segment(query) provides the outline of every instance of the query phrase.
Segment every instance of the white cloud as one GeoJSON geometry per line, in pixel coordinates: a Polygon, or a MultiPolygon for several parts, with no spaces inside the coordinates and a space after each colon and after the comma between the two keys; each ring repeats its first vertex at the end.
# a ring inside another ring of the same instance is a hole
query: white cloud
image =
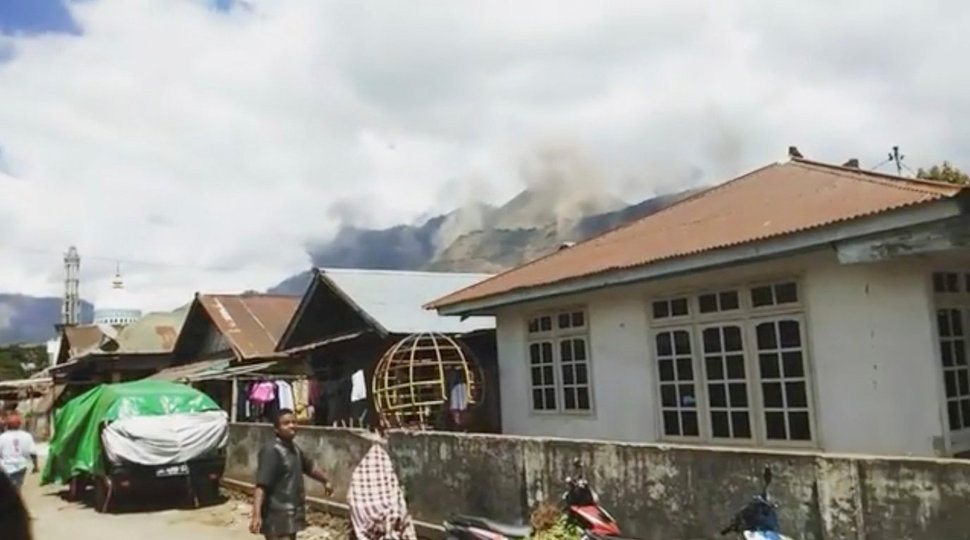
{"type": "Polygon", "coordinates": [[[202,0],[92,0],[70,4],[82,35],[0,36],[0,49],[14,52],[0,67],[0,171],[0,255],[0,289],[35,294],[60,294],[60,253],[73,242],[82,254],[82,295],[92,299],[107,287],[114,264],[91,256],[160,263],[124,265],[130,288],[148,309],[173,307],[189,299],[191,292],[264,288],[309,265],[303,242],[331,234],[341,215],[383,226],[410,219],[469,197],[506,198],[521,186],[516,160],[527,149],[546,140],[564,139],[586,146],[609,187],[633,198],[672,187],[700,169],[713,180],[781,158],[787,144],[797,144],[808,154],[835,161],[854,156],[874,165],[892,144],[901,144],[915,166],[945,159],[970,161],[970,128],[958,120],[970,106],[964,92],[970,73],[960,55],[969,45],[967,8],[960,3],[888,7],[885,2],[760,2],[491,2],[487,3],[261,0],[227,13],[211,11],[202,0]],[[346,201],[367,206],[351,213],[346,201]]]}

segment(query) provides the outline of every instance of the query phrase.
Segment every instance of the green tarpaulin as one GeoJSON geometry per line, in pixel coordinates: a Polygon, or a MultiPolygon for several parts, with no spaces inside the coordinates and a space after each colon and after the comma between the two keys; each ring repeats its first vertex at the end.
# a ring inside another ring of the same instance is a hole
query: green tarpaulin
{"type": "Polygon", "coordinates": [[[210,411],[221,409],[209,396],[186,385],[166,381],[150,380],[141,380],[132,382],[115,384],[102,384],[71,400],[54,413],[54,436],[50,442],[49,453],[42,476],[42,484],[64,483],[79,473],[98,474],[102,472],[100,427],[102,423],[124,418],[210,411]]]}

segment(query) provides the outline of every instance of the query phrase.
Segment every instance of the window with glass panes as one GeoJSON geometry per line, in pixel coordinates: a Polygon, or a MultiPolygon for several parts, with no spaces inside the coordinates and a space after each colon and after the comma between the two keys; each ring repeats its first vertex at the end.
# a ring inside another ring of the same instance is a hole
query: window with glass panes
{"type": "Polygon", "coordinates": [[[652,301],[649,308],[660,397],[660,422],[665,438],[694,440],[810,444],[813,439],[811,396],[807,353],[804,344],[804,325],[801,318],[802,309],[797,282],[790,280],[728,289],[687,294],[652,301]]]}
{"type": "Polygon", "coordinates": [[[970,322],[970,272],[961,272],[951,271],[933,273],[932,280],[936,310],[936,325],[948,426],[951,433],[951,444],[956,452],[970,449],[970,367],[967,356],[970,334],[967,329],[970,322]]]}
{"type": "Polygon", "coordinates": [[[585,309],[569,309],[537,315],[530,318],[527,328],[532,410],[538,411],[588,412],[592,410],[593,404],[590,375],[590,358],[588,342],[588,324],[585,309]]]}

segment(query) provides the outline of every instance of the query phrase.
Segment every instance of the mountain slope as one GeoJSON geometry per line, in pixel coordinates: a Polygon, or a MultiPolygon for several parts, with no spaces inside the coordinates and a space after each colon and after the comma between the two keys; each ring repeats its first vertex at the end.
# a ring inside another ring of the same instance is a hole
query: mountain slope
{"type": "MultiPolygon", "coordinates": [[[[54,337],[56,333],[54,326],[61,321],[62,298],[53,297],[35,297],[17,294],[8,294],[0,293],[0,344],[17,343],[38,343],[54,337]]],[[[93,319],[93,305],[83,300],[81,306],[81,321],[89,321],[93,319]]]]}

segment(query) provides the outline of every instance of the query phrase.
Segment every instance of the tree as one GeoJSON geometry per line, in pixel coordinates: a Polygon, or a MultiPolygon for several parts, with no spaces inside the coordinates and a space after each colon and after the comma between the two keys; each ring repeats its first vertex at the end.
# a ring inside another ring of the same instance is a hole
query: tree
{"type": "Polygon", "coordinates": [[[917,172],[917,178],[944,182],[958,184],[970,185],[970,176],[955,166],[946,161],[939,165],[935,165],[927,170],[920,168],[917,172]]]}

